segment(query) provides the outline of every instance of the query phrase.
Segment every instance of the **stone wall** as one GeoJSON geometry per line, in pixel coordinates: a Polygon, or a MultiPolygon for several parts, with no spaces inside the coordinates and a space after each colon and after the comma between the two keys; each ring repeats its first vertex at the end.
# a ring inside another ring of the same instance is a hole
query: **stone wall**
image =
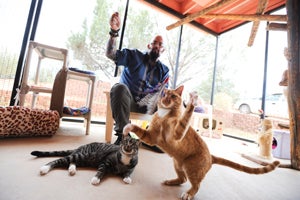
{"type": "MultiPolygon", "coordinates": [[[[258,129],[260,126],[260,122],[261,120],[259,115],[255,114],[244,114],[240,113],[237,111],[225,111],[214,109],[213,112],[213,118],[214,118],[223,122],[224,126],[225,127],[229,127],[238,129],[246,132],[250,132],[254,133],[258,131],[258,129]]],[[[280,128],[278,125],[279,123],[288,124],[288,119],[268,117],[269,116],[265,117],[273,121],[273,125],[274,129],[278,129],[280,128]]]]}

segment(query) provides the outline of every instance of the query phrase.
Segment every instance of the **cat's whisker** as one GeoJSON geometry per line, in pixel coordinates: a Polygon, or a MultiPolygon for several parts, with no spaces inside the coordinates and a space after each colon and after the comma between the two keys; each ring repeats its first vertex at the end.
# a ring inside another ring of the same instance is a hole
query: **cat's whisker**
{"type": "Polygon", "coordinates": [[[122,146],[121,149],[122,149],[122,153],[127,154],[125,155],[130,155],[134,153],[134,150],[132,149],[129,151],[125,150],[124,146],[122,146]]]}

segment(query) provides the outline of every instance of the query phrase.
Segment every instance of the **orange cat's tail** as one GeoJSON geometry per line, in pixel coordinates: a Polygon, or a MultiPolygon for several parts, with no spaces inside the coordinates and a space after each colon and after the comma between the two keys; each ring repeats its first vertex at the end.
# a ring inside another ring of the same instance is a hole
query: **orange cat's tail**
{"type": "Polygon", "coordinates": [[[221,157],[213,156],[212,154],[212,162],[213,164],[217,164],[229,167],[246,173],[253,174],[262,174],[270,172],[280,165],[280,163],[279,161],[275,161],[263,167],[254,168],[239,164],[221,157]]]}

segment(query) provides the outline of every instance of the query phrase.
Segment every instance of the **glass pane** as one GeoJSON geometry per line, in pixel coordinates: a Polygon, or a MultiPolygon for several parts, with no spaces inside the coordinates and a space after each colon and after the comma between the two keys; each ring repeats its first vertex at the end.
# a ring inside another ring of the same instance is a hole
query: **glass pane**
{"type": "Polygon", "coordinates": [[[11,94],[14,82],[15,75],[21,47],[26,24],[27,20],[28,13],[31,2],[30,0],[25,0],[21,1],[17,0],[0,0],[0,22],[1,26],[0,41],[0,106],[8,106],[10,102],[11,94]]]}

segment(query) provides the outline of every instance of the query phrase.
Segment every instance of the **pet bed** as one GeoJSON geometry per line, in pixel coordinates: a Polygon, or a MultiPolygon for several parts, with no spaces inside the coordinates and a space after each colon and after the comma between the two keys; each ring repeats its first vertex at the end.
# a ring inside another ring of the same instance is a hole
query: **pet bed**
{"type": "Polygon", "coordinates": [[[10,106],[8,107],[0,107],[0,138],[11,137],[18,137],[41,136],[50,136],[54,135],[59,127],[60,117],[57,111],[37,109],[32,109],[24,107],[16,106],[10,106]]]}

